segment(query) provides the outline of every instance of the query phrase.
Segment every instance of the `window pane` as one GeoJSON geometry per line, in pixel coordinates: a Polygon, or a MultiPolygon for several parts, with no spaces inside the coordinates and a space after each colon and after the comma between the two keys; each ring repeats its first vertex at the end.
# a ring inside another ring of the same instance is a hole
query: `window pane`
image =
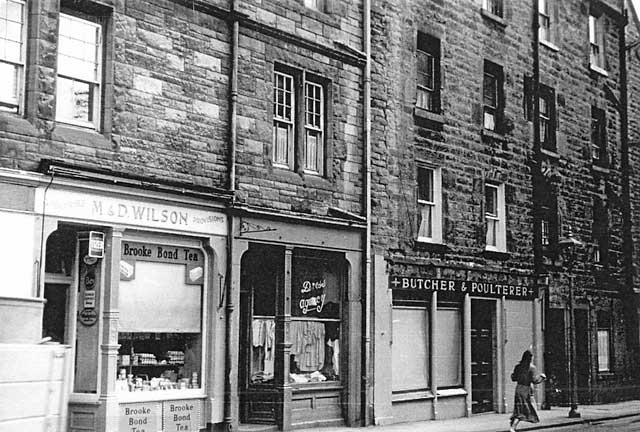
{"type": "Polygon", "coordinates": [[[497,105],[497,80],[495,76],[491,74],[486,73],[484,74],[483,89],[483,94],[484,104],[490,107],[495,108],[497,105]]]}
{"type": "Polygon", "coordinates": [[[418,66],[417,64],[418,72],[418,85],[424,86],[427,90],[433,90],[435,86],[434,83],[434,71],[435,64],[434,57],[430,54],[422,51],[418,51],[417,56],[418,66]]]}
{"type": "Polygon", "coordinates": [[[483,127],[488,130],[494,131],[495,129],[495,116],[494,112],[490,111],[489,109],[485,108],[483,120],[483,127]]]}
{"type": "Polygon", "coordinates": [[[599,329],[597,332],[598,338],[598,371],[610,371],[610,366],[609,337],[609,330],[603,330],[599,329]]]}
{"type": "Polygon", "coordinates": [[[420,237],[433,238],[433,218],[434,206],[429,204],[425,204],[420,206],[420,223],[418,232],[418,236],[420,237]]]}
{"type": "Polygon", "coordinates": [[[64,78],[58,77],[57,83],[56,118],[63,121],[72,121],[91,122],[93,119],[93,105],[92,85],[85,83],[64,78]]]}
{"type": "Polygon", "coordinates": [[[591,15],[590,14],[588,23],[589,31],[589,41],[592,43],[597,44],[596,30],[597,22],[595,17],[591,15]]]}
{"type": "Polygon", "coordinates": [[[274,162],[282,164],[288,164],[288,157],[289,135],[291,130],[289,125],[282,123],[276,123],[274,126],[274,147],[273,158],[274,162]]]}
{"type": "Polygon", "coordinates": [[[498,189],[494,186],[489,185],[485,185],[485,195],[486,207],[485,212],[489,215],[496,217],[498,216],[497,197],[498,189]]]}
{"type": "Polygon", "coordinates": [[[424,168],[418,168],[418,199],[423,201],[434,202],[434,193],[433,189],[434,185],[434,172],[432,169],[424,168]]]}
{"type": "Polygon", "coordinates": [[[541,240],[542,245],[549,245],[550,243],[550,222],[547,220],[542,219],[541,224],[541,229],[542,233],[541,236],[542,242],[541,240]]]}
{"type": "Polygon", "coordinates": [[[438,369],[436,370],[438,387],[445,387],[460,386],[462,383],[462,335],[461,312],[459,309],[438,309],[437,314],[438,328],[442,329],[447,331],[438,331],[434,345],[437,351],[437,359],[438,369]]]}
{"type": "Polygon", "coordinates": [[[487,246],[497,246],[497,228],[498,220],[494,219],[487,219],[487,223],[486,242],[487,246]]]}
{"type": "Polygon", "coordinates": [[[306,133],[305,164],[305,168],[314,171],[318,171],[318,161],[319,139],[319,134],[317,131],[307,130],[306,133]]]}
{"type": "Polygon", "coordinates": [[[61,14],[59,26],[58,67],[58,73],[71,77],[91,81],[98,81],[100,76],[99,64],[100,40],[100,26],[94,23],[66,15],[61,14]]]}
{"type": "Polygon", "coordinates": [[[392,314],[392,363],[391,367],[392,373],[392,391],[403,391],[425,389],[429,387],[429,331],[428,310],[424,308],[413,308],[394,306],[392,314]]]}
{"type": "Polygon", "coordinates": [[[14,105],[18,105],[18,67],[6,63],[0,62],[0,82],[4,83],[0,87],[0,101],[9,104],[14,105]]]}
{"type": "Polygon", "coordinates": [[[127,281],[121,279],[119,293],[119,307],[120,313],[119,330],[126,332],[148,332],[195,333],[200,332],[201,324],[201,285],[186,284],[187,278],[187,266],[182,264],[172,264],[156,262],[135,261],[135,279],[127,281]]]}

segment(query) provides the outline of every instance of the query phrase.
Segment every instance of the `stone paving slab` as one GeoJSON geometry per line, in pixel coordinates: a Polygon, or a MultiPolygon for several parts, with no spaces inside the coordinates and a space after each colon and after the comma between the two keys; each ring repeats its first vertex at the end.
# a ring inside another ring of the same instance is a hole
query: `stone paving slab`
{"type": "MultiPolygon", "coordinates": [[[[488,413],[475,415],[473,417],[448,420],[412,422],[380,426],[371,426],[363,428],[333,427],[325,428],[298,429],[297,432],[352,432],[356,431],[377,432],[501,432],[509,430],[509,414],[488,413]]],[[[584,406],[579,406],[578,410],[581,414],[581,418],[568,418],[569,407],[554,407],[549,410],[539,410],[540,423],[520,423],[517,431],[537,430],[578,424],[598,420],[626,417],[640,414],[640,400],[636,400],[609,404],[584,406]]]]}

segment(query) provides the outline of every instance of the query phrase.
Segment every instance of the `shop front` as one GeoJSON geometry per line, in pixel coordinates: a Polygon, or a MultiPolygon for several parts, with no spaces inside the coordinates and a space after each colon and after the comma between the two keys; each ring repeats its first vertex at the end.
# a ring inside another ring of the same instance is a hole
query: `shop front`
{"type": "Polygon", "coordinates": [[[401,265],[387,273],[379,269],[384,261],[377,257],[376,280],[386,276],[384,290],[376,290],[375,364],[376,384],[374,391],[375,422],[379,424],[426,420],[437,420],[464,417],[486,412],[504,413],[511,409],[513,397],[513,387],[509,375],[525,349],[534,350],[534,361],[542,368],[541,319],[537,287],[532,284],[527,276],[520,276],[458,269],[454,271],[433,267],[425,268],[401,265]]]}
{"type": "Polygon", "coordinates": [[[350,424],[357,425],[360,417],[361,342],[361,234],[359,229],[347,226],[306,221],[270,220],[244,216],[238,218],[238,229],[234,242],[234,257],[238,257],[239,289],[231,294],[239,311],[237,345],[230,350],[237,353],[237,382],[233,390],[240,424],[273,424],[284,431],[291,428],[350,424]]]}
{"type": "Polygon", "coordinates": [[[42,323],[42,335],[51,341],[69,345],[74,353],[70,368],[68,431],[198,431],[223,420],[224,392],[224,311],[220,304],[220,287],[225,276],[227,218],[221,205],[202,198],[179,196],[163,191],[143,191],[128,187],[106,186],[82,181],[57,178],[35,190],[36,212],[43,215],[42,230],[44,265],[41,272],[42,296],[45,300],[42,323]]]}

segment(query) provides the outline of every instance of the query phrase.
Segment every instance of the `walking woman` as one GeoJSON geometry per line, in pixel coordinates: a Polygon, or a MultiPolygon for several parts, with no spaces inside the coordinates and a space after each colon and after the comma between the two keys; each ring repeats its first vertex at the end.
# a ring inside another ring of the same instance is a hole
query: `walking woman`
{"type": "Polygon", "coordinates": [[[514,432],[519,422],[524,421],[535,423],[539,422],[539,419],[533,394],[533,384],[538,384],[542,382],[546,379],[545,375],[537,372],[536,368],[531,362],[533,356],[530,350],[526,350],[523,354],[521,360],[515,367],[511,377],[512,381],[517,382],[514,401],[514,409],[510,421],[510,432],[514,432]]]}

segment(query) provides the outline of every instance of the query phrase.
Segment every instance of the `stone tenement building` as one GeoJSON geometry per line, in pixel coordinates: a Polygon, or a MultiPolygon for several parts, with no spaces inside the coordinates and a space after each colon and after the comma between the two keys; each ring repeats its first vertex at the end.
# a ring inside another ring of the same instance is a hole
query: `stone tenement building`
{"type": "Polygon", "coordinates": [[[632,221],[638,248],[638,150],[629,143],[638,138],[638,58],[628,45],[637,40],[637,15],[620,1],[499,0],[417,2],[388,0],[372,3],[372,230],[375,283],[374,395],[376,423],[450,418],[488,411],[507,412],[512,409],[513,391],[510,374],[525,349],[532,349],[535,363],[551,378],[537,396],[547,404],[586,404],[628,399],[638,397],[638,281],[632,254],[632,221]]]}
{"type": "Polygon", "coordinates": [[[364,105],[363,2],[347,0],[186,0],[4,0],[0,2],[0,230],[0,300],[2,364],[16,364],[15,373],[3,388],[46,389],[49,363],[26,349],[8,352],[11,343],[35,344],[43,337],[70,346],[68,373],[59,379],[60,401],[36,403],[26,392],[0,391],[0,405],[18,407],[4,421],[22,430],[35,430],[44,418],[62,431],[196,430],[265,422],[284,428],[337,424],[361,425],[363,315],[361,301],[365,230],[364,105]]]}
{"type": "Polygon", "coordinates": [[[553,379],[539,398],[553,404],[570,403],[573,375],[579,404],[637,397],[638,328],[635,265],[640,247],[640,176],[638,17],[630,6],[614,0],[476,0],[472,2],[383,0],[0,0],[0,317],[0,364],[10,365],[0,377],[1,425],[18,430],[54,429],[64,431],[270,430],[345,424],[353,426],[469,416],[482,411],[508,411],[513,398],[510,371],[525,348],[533,349],[536,363],[553,379]],[[581,242],[573,256],[560,246],[573,237],[581,242]],[[580,362],[570,362],[572,345],[580,362]]]}

